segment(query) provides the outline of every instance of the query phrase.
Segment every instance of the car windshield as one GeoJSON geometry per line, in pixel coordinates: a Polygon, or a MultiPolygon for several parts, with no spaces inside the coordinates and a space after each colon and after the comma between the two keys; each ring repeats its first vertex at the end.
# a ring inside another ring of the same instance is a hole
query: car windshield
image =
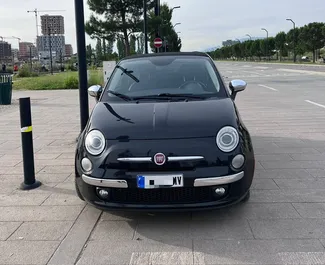
{"type": "Polygon", "coordinates": [[[208,57],[188,56],[152,56],[132,59],[123,61],[116,67],[109,81],[106,86],[102,100],[106,100],[118,97],[124,99],[152,99],[159,96],[166,97],[183,97],[197,98],[220,97],[226,97],[227,95],[222,85],[222,81],[216,73],[208,57]]]}

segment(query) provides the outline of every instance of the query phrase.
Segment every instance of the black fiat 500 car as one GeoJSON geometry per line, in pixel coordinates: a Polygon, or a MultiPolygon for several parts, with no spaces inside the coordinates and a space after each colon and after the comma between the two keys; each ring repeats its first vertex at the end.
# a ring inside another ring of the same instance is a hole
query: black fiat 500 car
{"type": "Polygon", "coordinates": [[[83,200],[100,209],[168,210],[216,208],[248,200],[254,173],[255,161],[251,138],[242,120],[234,103],[236,93],[246,88],[246,83],[241,80],[232,80],[227,88],[211,57],[205,53],[194,52],[182,53],[158,53],[132,56],[119,61],[103,89],[100,85],[91,86],[88,91],[97,101],[85,129],[78,138],[75,160],[75,177],[77,194],[83,200]]]}

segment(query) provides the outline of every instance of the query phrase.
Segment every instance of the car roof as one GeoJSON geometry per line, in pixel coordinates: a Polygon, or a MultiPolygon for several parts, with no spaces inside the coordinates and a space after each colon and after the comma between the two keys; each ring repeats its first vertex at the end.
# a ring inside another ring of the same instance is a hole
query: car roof
{"type": "Polygon", "coordinates": [[[171,56],[194,56],[210,58],[210,57],[207,53],[194,51],[195,52],[167,52],[157,53],[139,54],[133,55],[122,58],[120,61],[130,60],[140,58],[162,57],[171,56]]]}

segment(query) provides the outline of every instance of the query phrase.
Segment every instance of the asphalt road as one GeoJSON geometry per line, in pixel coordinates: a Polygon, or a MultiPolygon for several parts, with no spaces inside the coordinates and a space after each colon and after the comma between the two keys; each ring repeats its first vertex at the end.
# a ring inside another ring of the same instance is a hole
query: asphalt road
{"type": "MultiPolygon", "coordinates": [[[[191,213],[157,214],[130,214],[102,212],[84,204],[76,197],[73,180],[75,138],[79,130],[78,91],[38,91],[30,92],[20,91],[14,93],[14,104],[0,113],[0,264],[101,265],[174,265],[178,264],[189,265],[287,264],[298,265],[325,264],[325,91],[324,86],[325,68],[305,66],[294,66],[228,62],[216,62],[227,84],[231,79],[242,79],[247,81],[248,85],[246,90],[238,94],[236,102],[242,117],[252,136],[256,158],[256,170],[250,199],[247,203],[220,210],[191,213]],[[39,189],[27,192],[16,189],[22,181],[22,167],[17,97],[30,96],[32,100],[36,178],[44,183],[39,189]]],[[[90,98],[91,108],[95,101],[90,98]]]]}

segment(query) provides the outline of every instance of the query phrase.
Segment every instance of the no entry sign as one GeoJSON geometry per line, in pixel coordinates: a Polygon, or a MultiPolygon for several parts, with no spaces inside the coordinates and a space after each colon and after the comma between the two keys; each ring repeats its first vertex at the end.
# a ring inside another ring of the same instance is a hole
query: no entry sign
{"type": "Polygon", "coordinates": [[[155,38],[154,41],[154,45],[156,48],[160,48],[162,46],[163,42],[161,38],[155,38]]]}

